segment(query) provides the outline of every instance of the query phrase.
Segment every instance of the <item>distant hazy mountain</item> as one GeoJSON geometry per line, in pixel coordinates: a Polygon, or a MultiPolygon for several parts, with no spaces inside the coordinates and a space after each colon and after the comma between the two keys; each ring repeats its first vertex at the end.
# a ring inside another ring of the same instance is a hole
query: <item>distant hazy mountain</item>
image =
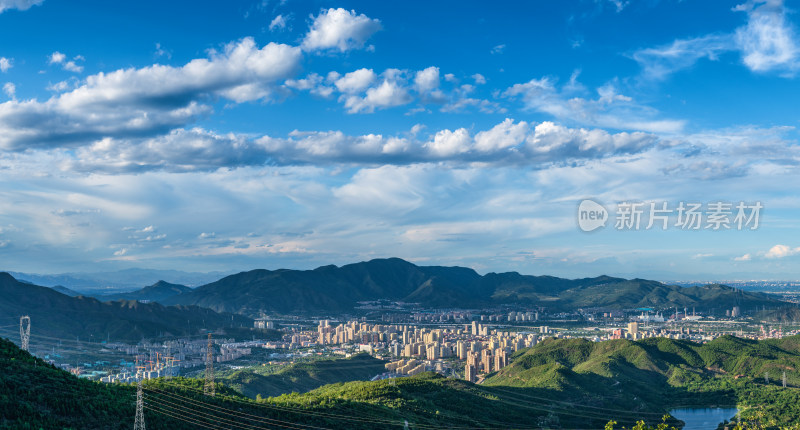
{"type": "Polygon", "coordinates": [[[50,288],[54,289],[53,290],[71,297],[76,297],[82,295],[82,294],[78,292],[60,285],[57,285],[50,288]]]}
{"type": "Polygon", "coordinates": [[[642,279],[629,280],[605,276],[573,280],[547,276],[527,276],[515,272],[480,275],[471,269],[460,267],[418,266],[397,258],[375,260],[342,266],[325,266],[310,270],[257,270],[231,275],[188,292],[161,301],[166,304],[191,304],[223,311],[255,316],[264,311],[283,312],[331,312],[352,310],[358,302],[385,299],[417,303],[432,307],[472,307],[503,304],[544,306],[552,310],[574,309],[581,307],[631,308],[658,306],[696,307],[700,310],[729,308],[738,304],[744,309],[782,304],[774,296],[745,292],[721,285],[711,285],[685,288],[642,279]]]}
{"type": "Polygon", "coordinates": [[[99,295],[95,297],[102,301],[125,300],[152,301],[158,302],[176,295],[184,293],[193,289],[184,285],[170,283],[165,281],[159,281],[154,284],[135,291],[108,295],[99,295]]]}
{"type": "Polygon", "coordinates": [[[161,270],[132,268],[118,271],[91,273],[69,273],[50,275],[44,275],[15,272],[8,272],[17,279],[39,285],[50,287],[59,285],[85,295],[113,294],[140,289],[144,285],[151,285],[161,280],[171,283],[190,286],[203,285],[214,281],[230,273],[220,272],[199,273],[195,272],[186,272],[174,270],[161,270]]]}
{"type": "MultiPolygon", "coordinates": [[[[205,329],[252,327],[252,320],[243,316],[218,313],[212,310],[193,306],[166,306],[156,303],[145,304],[135,301],[102,302],[90,297],[69,297],[50,288],[19,282],[6,272],[0,272],[0,315],[5,322],[1,326],[18,322],[21,315],[29,315],[31,319],[31,333],[56,338],[98,340],[104,339],[136,341],[161,335],[194,335],[205,329]]],[[[0,331],[1,336],[18,337],[17,329],[6,328],[0,331]]]]}

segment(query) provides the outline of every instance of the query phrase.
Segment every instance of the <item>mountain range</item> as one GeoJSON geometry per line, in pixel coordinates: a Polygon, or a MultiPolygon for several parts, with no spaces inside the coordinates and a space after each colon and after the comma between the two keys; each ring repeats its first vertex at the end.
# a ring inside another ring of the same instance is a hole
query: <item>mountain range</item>
{"type": "Polygon", "coordinates": [[[236,313],[256,317],[265,312],[287,313],[308,312],[348,312],[358,306],[358,302],[386,300],[416,303],[426,307],[451,308],[471,308],[502,305],[543,307],[555,311],[589,308],[627,309],[643,307],[694,307],[698,310],[722,312],[737,305],[744,310],[783,305],[777,297],[761,293],[746,292],[722,285],[684,287],[643,279],[625,279],[606,276],[577,279],[523,275],[516,272],[479,274],[472,269],[463,267],[418,266],[398,258],[388,258],[340,266],[327,265],[311,270],[254,270],[227,276],[219,280],[157,301],[166,304],[196,305],[222,312],[236,313]]]}
{"type": "MultiPolygon", "coordinates": [[[[129,292],[109,294],[94,294],[94,299],[82,296],[66,287],[43,288],[30,283],[13,280],[17,288],[27,287],[28,297],[43,296],[18,309],[36,308],[33,303],[64,302],[64,306],[51,304],[49,308],[54,315],[62,314],[68,309],[94,309],[88,315],[106,314],[110,316],[127,315],[119,309],[145,309],[162,314],[163,321],[181,321],[173,325],[165,324],[159,328],[158,332],[175,332],[185,325],[187,319],[173,314],[183,312],[195,314],[213,311],[255,317],[268,313],[289,314],[301,313],[326,314],[353,312],[361,302],[391,301],[412,303],[431,308],[475,308],[505,306],[520,307],[541,307],[550,312],[566,311],[582,308],[606,309],[665,308],[671,307],[692,308],[702,312],[721,313],[738,305],[744,312],[786,306],[777,297],[765,293],[747,292],[719,284],[685,287],[643,279],[627,279],[605,276],[577,279],[524,275],[515,272],[479,274],[469,267],[419,266],[397,258],[387,258],[339,266],[329,265],[310,270],[254,270],[227,276],[196,288],[163,281],[129,292]]],[[[131,311],[130,319],[143,312],[131,311]]],[[[217,321],[217,316],[209,316],[209,322],[217,321]]]]}
{"type": "MultiPolygon", "coordinates": [[[[160,336],[196,335],[203,330],[214,330],[226,328],[253,327],[252,320],[240,315],[224,314],[196,306],[167,306],[157,303],[143,303],[132,300],[123,300],[104,302],[94,298],[82,296],[72,297],[48,288],[18,281],[6,272],[0,272],[0,313],[4,326],[18,322],[21,315],[29,315],[31,319],[32,334],[57,338],[96,340],[107,339],[133,341],[160,336]]],[[[0,335],[18,337],[18,330],[6,328],[0,329],[0,335]]]]}

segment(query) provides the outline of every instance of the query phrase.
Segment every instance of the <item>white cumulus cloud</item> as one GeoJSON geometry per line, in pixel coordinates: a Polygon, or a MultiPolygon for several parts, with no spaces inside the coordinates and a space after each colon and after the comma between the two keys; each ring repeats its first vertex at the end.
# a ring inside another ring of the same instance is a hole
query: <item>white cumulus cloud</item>
{"type": "Polygon", "coordinates": [[[407,89],[399,82],[389,79],[385,79],[380,85],[368,89],[363,97],[355,95],[345,97],[345,106],[350,113],[355,113],[364,112],[368,113],[372,112],[376,109],[380,109],[398,106],[410,103],[412,98],[407,89]]]}
{"type": "Polygon", "coordinates": [[[3,85],[3,92],[11,99],[15,99],[16,97],[16,87],[14,83],[8,82],[3,85]]]}
{"type": "Polygon", "coordinates": [[[625,132],[613,134],[601,129],[582,129],[570,128],[547,121],[535,126],[533,134],[527,137],[527,149],[536,154],[545,155],[551,159],[566,159],[578,157],[594,158],[606,154],[615,154],[636,153],[654,146],[658,140],[654,135],[642,132],[625,132]]]}
{"type": "Polygon", "coordinates": [[[66,57],[66,55],[60,52],[56,51],[49,56],[49,64],[60,64],[65,61],[66,57]]]}
{"type": "Polygon", "coordinates": [[[377,76],[372,69],[364,68],[348,73],[336,80],[334,84],[339,91],[345,93],[355,93],[362,92],[373,84],[376,80],[377,76]]]}
{"type": "Polygon", "coordinates": [[[524,121],[514,124],[513,119],[507,118],[502,122],[489,130],[477,133],[475,137],[475,148],[480,151],[491,151],[508,148],[519,144],[524,141],[527,135],[529,128],[528,124],[524,121]]]}
{"type": "Polygon", "coordinates": [[[311,27],[302,42],[302,48],[307,51],[322,50],[337,50],[344,52],[353,49],[359,49],[363,48],[367,40],[376,32],[382,28],[379,20],[370,18],[363,14],[357,14],[354,10],[349,11],[342,8],[331,8],[322,12],[314,18],[311,27]]]}
{"type": "Polygon", "coordinates": [[[76,73],[81,73],[83,70],[83,66],[78,65],[76,62],[85,60],[81,55],[76,56],[71,60],[67,60],[67,56],[59,51],[55,51],[49,56],[48,60],[49,64],[56,64],[60,65],[65,70],[76,73]]]}
{"type": "Polygon", "coordinates": [[[433,66],[417,72],[414,80],[416,88],[420,92],[430,92],[438,88],[440,83],[439,68],[433,66]]]}
{"type": "Polygon", "coordinates": [[[0,0],[0,13],[9,10],[15,9],[23,11],[28,9],[36,5],[40,5],[45,0],[0,0]]]}
{"type": "Polygon", "coordinates": [[[279,14],[271,21],[268,27],[270,31],[282,30],[286,29],[287,25],[287,18],[284,16],[279,14]]]}
{"type": "Polygon", "coordinates": [[[217,95],[240,103],[260,99],[269,100],[278,81],[287,78],[298,69],[302,54],[299,48],[281,44],[271,43],[259,48],[251,37],[224,46],[223,52],[212,52],[209,58],[195,59],[181,67],[154,65],[138,69],[132,68],[88,76],[84,84],[73,90],[56,95],[45,101],[31,100],[0,103],[0,148],[18,150],[33,147],[84,145],[103,138],[125,138],[162,134],[171,129],[182,126],[209,111],[210,107],[202,103],[207,95],[217,95]]]}
{"type": "MultiPolygon", "coordinates": [[[[659,147],[660,140],[654,135],[638,132],[612,134],[600,129],[575,129],[549,122],[536,125],[508,118],[495,126],[472,135],[466,128],[438,130],[425,136],[417,125],[409,132],[394,136],[378,134],[348,135],[340,131],[293,131],[285,137],[263,136],[257,137],[233,133],[221,134],[200,128],[171,130],[167,135],[144,138],[103,138],[89,145],[49,154],[55,166],[41,168],[77,172],[134,173],[151,171],[188,172],[270,165],[362,165],[384,164],[401,165],[430,162],[444,162],[459,165],[475,162],[496,165],[541,165],[607,158],[620,155],[641,153],[659,147]]],[[[695,173],[704,169],[696,167],[684,167],[695,173]]],[[[732,170],[726,164],[717,169],[732,170]]]]}
{"type": "Polygon", "coordinates": [[[446,157],[466,152],[470,149],[472,141],[468,131],[464,128],[460,128],[454,131],[447,129],[437,132],[432,141],[427,143],[426,146],[435,156],[446,157]]]}
{"type": "Polygon", "coordinates": [[[734,10],[747,12],[748,16],[748,21],[746,25],[737,29],[735,33],[735,39],[742,53],[743,61],[747,67],[756,72],[762,72],[774,70],[781,70],[796,71],[800,66],[800,49],[794,29],[786,18],[786,10],[782,0],[752,0],[744,4],[737,6],[734,10]]]}
{"type": "Polygon", "coordinates": [[[793,248],[789,246],[779,244],[772,247],[765,255],[765,257],[770,258],[782,258],[800,253],[800,247],[793,248]]]}
{"type": "Polygon", "coordinates": [[[6,72],[10,69],[12,68],[13,64],[11,59],[4,57],[0,57],[0,72],[6,72]]]}

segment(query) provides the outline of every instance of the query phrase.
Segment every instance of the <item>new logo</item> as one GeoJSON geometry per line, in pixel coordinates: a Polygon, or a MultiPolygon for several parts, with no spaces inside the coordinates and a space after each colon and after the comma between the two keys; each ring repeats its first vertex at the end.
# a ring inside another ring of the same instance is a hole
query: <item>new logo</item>
{"type": "Polygon", "coordinates": [[[586,199],[581,202],[578,208],[578,224],[581,230],[588,232],[605,226],[608,219],[608,212],[602,205],[592,200],[586,199]]]}

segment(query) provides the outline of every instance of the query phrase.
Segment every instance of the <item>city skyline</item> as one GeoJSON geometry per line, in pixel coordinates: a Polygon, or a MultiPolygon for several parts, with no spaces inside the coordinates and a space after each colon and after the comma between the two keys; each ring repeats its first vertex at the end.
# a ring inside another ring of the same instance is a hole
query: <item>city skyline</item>
{"type": "Polygon", "coordinates": [[[715,2],[619,1],[534,2],[487,8],[476,2],[390,5],[367,2],[280,2],[67,3],[54,0],[0,1],[0,245],[1,270],[38,273],[91,272],[139,267],[203,272],[288,268],[305,269],[396,256],[421,265],[461,265],[482,273],[515,271],[575,278],[602,274],[655,279],[800,279],[800,226],[795,225],[800,209],[795,183],[800,183],[796,106],[800,60],[797,2],[776,0],[715,2]],[[759,203],[762,207],[758,229],[681,229],[671,217],[668,229],[615,229],[613,216],[606,227],[587,233],[578,227],[578,206],[585,198],[600,202],[610,211],[623,202],[662,203],[759,203]]]}

